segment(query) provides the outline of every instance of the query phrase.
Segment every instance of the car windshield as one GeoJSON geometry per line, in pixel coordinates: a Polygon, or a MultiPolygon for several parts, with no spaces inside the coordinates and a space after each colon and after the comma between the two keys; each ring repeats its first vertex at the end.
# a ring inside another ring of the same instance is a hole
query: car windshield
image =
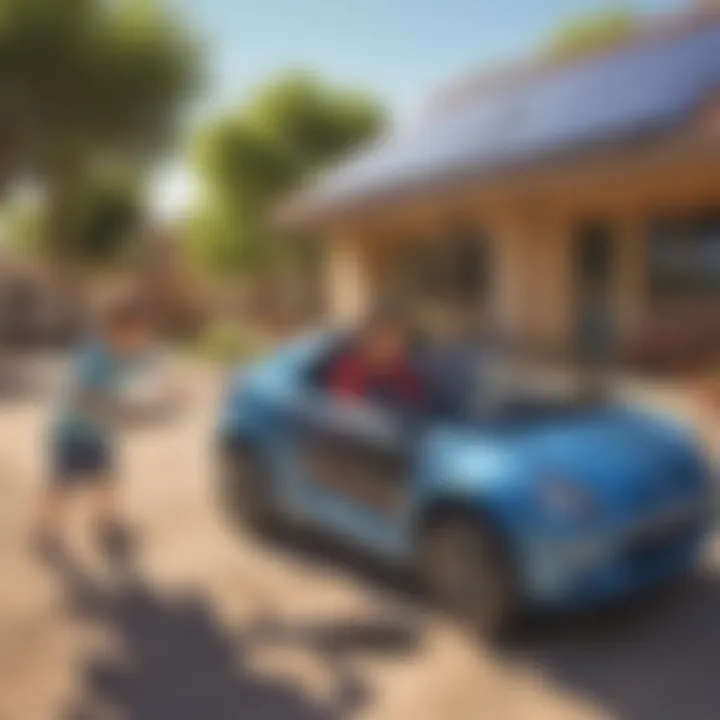
{"type": "MultiPolygon", "coordinates": [[[[466,424],[488,423],[521,424],[559,420],[578,417],[605,402],[607,394],[598,374],[569,369],[518,353],[498,343],[485,340],[454,342],[441,341],[433,342],[421,337],[413,353],[413,363],[426,384],[427,407],[423,413],[424,419],[466,424]]],[[[308,369],[308,381],[314,387],[326,387],[330,368],[337,357],[342,357],[348,342],[345,336],[330,345],[308,369]]],[[[384,406],[385,410],[394,411],[392,407],[384,406]]]]}
{"type": "Polygon", "coordinates": [[[439,415],[473,423],[480,421],[529,422],[554,420],[581,414],[606,402],[608,397],[604,374],[595,369],[559,366],[491,344],[478,343],[455,347],[441,346],[426,348],[425,363],[429,370],[430,382],[437,398],[436,410],[439,415]]]}

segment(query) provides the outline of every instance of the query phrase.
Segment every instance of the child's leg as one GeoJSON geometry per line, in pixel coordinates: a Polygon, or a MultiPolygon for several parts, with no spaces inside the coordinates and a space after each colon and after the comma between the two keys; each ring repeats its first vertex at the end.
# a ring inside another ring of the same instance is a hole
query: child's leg
{"type": "Polygon", "coordinates": [[[122,526],[123,521],[120,504],[120,494],[118,484],[115,478],[108,470],[102,475],[98,476],[91,486],[90,497],[95,522],[103,527],[122,526]]]}
{"type": "Polygon", "coordinates": [[[58,483],[53,483],[45,489],[41,502],[39,517],[39,533],[45,537],[58,537],[64,528],[66,520],[69,490],[58,483]]]}
{"type": "Polygon", "coordinates": [[[49,455],[49,472],[48,481],[41,498],[38,516],[38,534],[46,540],[58,539],[66,524],[70,496],[78,476],[75,471],[76,459],[76,454],[71,444],[56,439],[51,443],[49,455]]]}
{"type": "Polygon", "coordinates": [[[133,552],[133,541],[125,520],[121,507],[120,487],[114,476],[108,472],[108,474],[98,476],[95,480],[91,490],[92,509],[94,514],[100,547],[105,556],[115,564],[126,565],[130,562],[133,552]]]}

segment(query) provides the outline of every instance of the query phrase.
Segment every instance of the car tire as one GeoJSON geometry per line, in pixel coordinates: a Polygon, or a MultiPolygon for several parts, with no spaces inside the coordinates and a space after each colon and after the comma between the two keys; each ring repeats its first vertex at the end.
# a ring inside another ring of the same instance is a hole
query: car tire
{"type": "Polygon", "coordinates": [[[255,533],[265,534],[271,531],[275,524],[277,517],[270,478],[257,449],[249,445],[234,448],[225,453],[221,475],[221,499],[226,510],[234,522],[238,522],[255,533]]]}
{"type": "Polygon", "coordinates": [[[520,604],[512,567],[496,533],[480,519],[457,514],[439,520],[428,528],[423,539],[420,561],[420,574],[423,585],[432,598],[445,610],[470,627],[481,639],[494,640],[506,634],[518,617],[520,604]]]}

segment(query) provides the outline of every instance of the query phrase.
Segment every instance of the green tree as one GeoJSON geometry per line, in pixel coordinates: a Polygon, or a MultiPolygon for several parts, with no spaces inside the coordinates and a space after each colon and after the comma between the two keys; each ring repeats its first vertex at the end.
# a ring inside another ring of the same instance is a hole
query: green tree
{"type": "MultiPolygon", "coordinates": [[[[141,186],[134,175],[104,172],[83,178],[83,182],[76,185],[72,201],[76,219],[71,245],[67,248],[74,259],[86,265],[95,267],[119,260],[131,250],[133,241],[138,235],[142,227],[145,214],[141,186]]],[[[27,253],[45,257],[52,254],[52,236],[44,232],[43,199],[39,194],[22,195],[13,202],[8,203],[2,218],[3,234],[7,243],[27,253]]]]}
{"type": "Polygon", "coordinates": [[[144,207],[140,185],[134,177],[121,174],[107,174],[89,179],[81,188],[78,200],[78,225],[75,237],[76,241],[72,249],[73,255],[95,265],[114,262],[122,258],[129,250],[141,231],[144,217],[144,207]]]}
{"type": "MultiPolygon", "coordinates": [[[[311,75],[292,73],[267,84],[238,112],[213,122],[199,134],[194,157],[204,193],[191,230],[192,243],[202,262],[211,269],[228,273],[256,269],[270,262],[280,246],[277,238],[267,229],[267,217],[273,203],[301,181],[377,135],[384,123],[384,113],[377,103],[364,94],[326,84],[311,75]]],[[[289,245],[284,243],[282,256],[288,257],[289,245]]]]}
{"type": "Polygon", "coordinates": [[[11,248],[27,254],[44,254],[43,250],[42,215],[40,197],[35,193],[24,193],[20,192],[7,199],[3,205],[0,217],[0,235],[2,239],[2,246],[11,248]]]}
{"type": "Polygon", "coordinates": [[[631,9],[620,6],[572,18],[560,26],[553,35],[547,49],[548,54],[553,57],[566,58],[614,46],[632,36],[637,30],[641,22],[639,16],[631,9]]]}
{"type": "Polygon", "coordinates": [[[52,249],[58,256],[71,258],[80,211],[77,199],[86,176],[97,165],[116,161],[147,163],[171,138],[181,104],[187,99],[197,80],[197,55],[195,46],[183,28],[155,0],[0,0],[0,148],[13,148],[0,167],[0,184],[4,177],[30,176],[36,178],[46,191],[46,228],[52,249]]]}

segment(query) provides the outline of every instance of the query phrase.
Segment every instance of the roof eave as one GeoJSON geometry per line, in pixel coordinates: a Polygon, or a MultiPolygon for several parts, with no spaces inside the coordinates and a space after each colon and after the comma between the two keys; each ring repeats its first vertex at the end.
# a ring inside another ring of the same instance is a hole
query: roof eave
{"type": "Polygon", "coordinates": [[[377,191],[343,201],[328,203],[316,202],[301,195],[291,198],[281,209],[276,218],[284,230],[320,231],[330,224],[349,222],[361,215],[431,195],[459,191],[473,185],[491,186],[496,183],[521,177],[536,176],[552,166],[562,169],[572,169],[604,159],[611,163],[620,163],[623,159],[656,156],[672,156],[711,144],[720,150],[720,137],[697,133],[695,124],[686,124],[685,126],[642,131],[635,134],[578,147],[557,149],[529,158],[455,172],[382,191],[377,191]]]}

